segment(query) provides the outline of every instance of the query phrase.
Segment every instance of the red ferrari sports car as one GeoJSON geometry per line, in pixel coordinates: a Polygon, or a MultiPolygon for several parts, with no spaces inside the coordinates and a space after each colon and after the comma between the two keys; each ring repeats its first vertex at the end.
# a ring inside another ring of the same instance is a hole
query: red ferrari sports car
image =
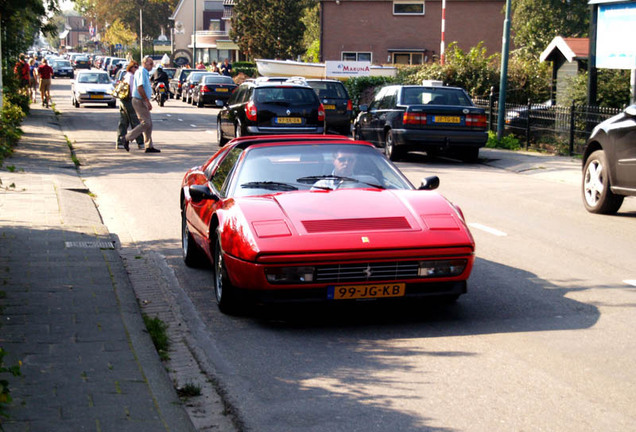
{"type": "Polygon", "coordinates": [[[184,261],[190,266],[211,262],[214,273],[214,291],[220,310],[225,313],[237,312],[246,300],[267,302],[320,301],[338,302],[363,299],[389,299],[434,296],[453,301],[466,291],[466,283],[474,262],[474,241],[460,210],[434,190],[440,184],[436,176],[425,178],[416,189],[393,164],[369,143],[338,136],[285,135],[245,137],[232,140],[201,166],[190,169],[184,177],[180,194],[182,217],[182,245],[184,261]]]}

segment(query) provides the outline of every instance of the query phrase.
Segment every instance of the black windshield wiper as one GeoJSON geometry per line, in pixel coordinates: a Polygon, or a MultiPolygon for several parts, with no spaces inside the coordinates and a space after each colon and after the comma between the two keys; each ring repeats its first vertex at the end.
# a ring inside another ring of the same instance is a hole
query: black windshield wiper
{"type": "Polygon", "coordinates": [[[267,181],[257,181],[253,182],[250,182],[239,185],[243,188],[257,188],[271,190],[275,190],[294,191],[299,189],[292,185],[286,183],[267,181]]]}
{"type": "MultiPolygon", "coordinates": [[[[352,182],[365,184],[372,187],[380,189],[384,189],[384,187],[378,184],[368,182],[358,179],[350,177],[339,176],[331,174],[329,175],[309,176],[298,178],[296,182],[303,183],[311,183],[316,182],[320,180],[334,180],[344,182],[352,182]]],[[[332,189],[326,186],[314,185],[316,187],[326,189],[332,189]]]]}

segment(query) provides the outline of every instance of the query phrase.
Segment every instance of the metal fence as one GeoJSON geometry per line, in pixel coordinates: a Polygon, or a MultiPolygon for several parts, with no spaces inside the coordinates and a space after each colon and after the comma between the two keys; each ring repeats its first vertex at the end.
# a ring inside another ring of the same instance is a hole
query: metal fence
{"type": "MultiPolygon", "coordinates": [[[[620,113],[622,109],[583,105],[559,106],[548,103],[533,103],[529,101],[526,105],[505,104],[505,132],[514,134],[525,142],[525,148],[548,149],[560,153],[566,153],[572,155],[582,153],[587,139],[595,126],[606,119],[620,113]]],[[[474,99],[474,103],[478,106],[485,109],[488,116],[490,130],[496,131],[498,119],[498,102],[493,95],[487,99],[474,99]]]]}

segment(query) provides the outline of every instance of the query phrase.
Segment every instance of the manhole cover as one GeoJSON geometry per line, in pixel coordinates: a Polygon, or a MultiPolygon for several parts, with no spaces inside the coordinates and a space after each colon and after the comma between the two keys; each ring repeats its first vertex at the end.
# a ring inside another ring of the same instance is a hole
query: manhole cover
{"type": "Polygon", "coordinates": [[[115,245],[114,242],[104,241],[80,241],[74,242],[65,242],[66,248],[90,248],[111,249],[115,249],[115,245]]]}

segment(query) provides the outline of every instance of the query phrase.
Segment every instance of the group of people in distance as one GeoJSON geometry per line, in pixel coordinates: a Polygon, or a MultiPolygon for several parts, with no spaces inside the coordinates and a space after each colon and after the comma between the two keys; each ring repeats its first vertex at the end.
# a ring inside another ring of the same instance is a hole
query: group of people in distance
{"type": "Polygon", "coordinates": [[[39,65],[35,57],[31,58],[27,61],[25,54],[20,54],[19,59],[14,68],[14,72],[18,80],[21,91],[29,97],[30,101],[36,102],[37,91],[39,87],[42,105],[48,107],[50,103],[50,91],[51,81],[54,72],[46,59],[43,59],[39,65]]]}

